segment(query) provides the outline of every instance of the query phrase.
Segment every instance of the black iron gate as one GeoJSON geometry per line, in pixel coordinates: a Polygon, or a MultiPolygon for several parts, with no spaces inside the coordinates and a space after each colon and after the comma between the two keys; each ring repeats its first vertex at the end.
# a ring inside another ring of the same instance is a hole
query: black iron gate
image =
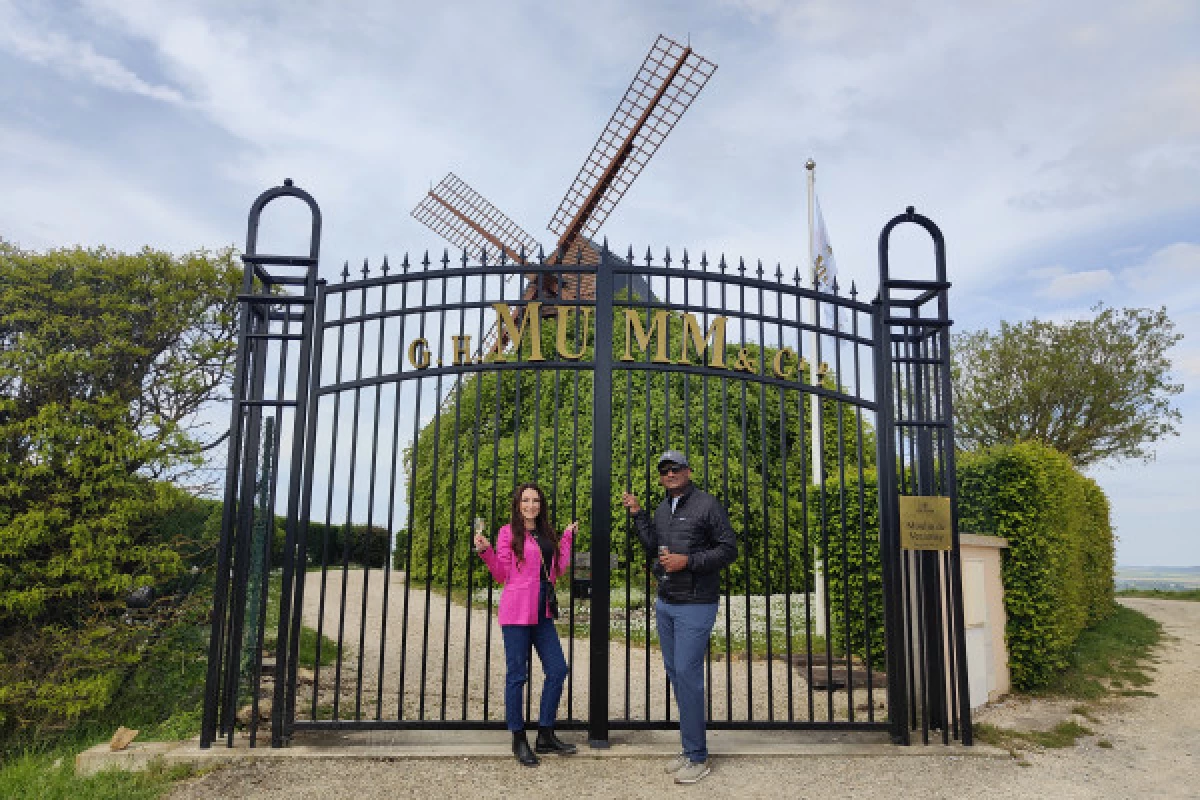
{"type": "MultiPolygon", "coordinates": [[[[949,551],[902,551],[898,496],[954,496],[945,263],[940,231],[911,210],[888,223],[880,239],[881,288],[874,302],[807,284],[800,273],[705,258],[618,255],[599,245],[600,264],[560,263],[539,253],[515,262],[482,254],[367,266],[330,286],[316,278],[321,217],[312,198],[289,183],[262,194],[251,209],[241,334],[201,746],[245,730],[252,746],[269,721],[272,746],[284,745],[298,730],[503,727],[503,654],[494,608],[499,592],[471,548],[471,536],[507,523],[513,486],[532,479],[544,487],[556,528],[580,520],[569,581],[563,582],[559,626],[571,671],[560,711],[562,727],[586,729],[592,743],[603,744],[613,728],[670,728],[674,704],[655,644],[652,578],[619,496],[631,490],[651,509],[661,498],[653,466],[658,453],[670,447],[687,453],[695,481],[725,504],[739,539],[739,558],[723,575],[723,595],[707,662],[708,717],[712,728],[878,729],[907,744],[912,730],[970,742],[956,526],[949,551]],[[314,214],[310,254],[301,258],[257,254],[257,224],[264,205],[282,195],[301,198],[314,214]],[[886,246],[892,229],[905,220],[924,226],[935,239],[935,281],[890,278],[886,246]]],[[[525,703],[535,706],[540,681],[532,680],[525,703]]]]}

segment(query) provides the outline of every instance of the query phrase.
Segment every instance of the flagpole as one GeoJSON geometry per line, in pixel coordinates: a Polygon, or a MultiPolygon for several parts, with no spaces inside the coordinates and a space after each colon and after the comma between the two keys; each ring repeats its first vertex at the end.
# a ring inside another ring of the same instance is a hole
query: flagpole
{"type": "MultiPolygon", "coordinates": [[[[813,286],[817,286],[815,256],[815,161],[810,158],[805,165],[807,173],[808,227],[809,277],[813,286]]],[[[819,445],[820,439],[820,428],[818,396],[814,393],[810,395],[811,411],[811,420],[812,480],[814,484],[823,483],[823,469],[819,445]]],[[[810,365],[810,385],[817,386],[819,379],[819,368],[817,352],[817,343],[818,335],[815,329],[811,332],[810,365]]],[[[815,297],[810,300],[810,318],[814,326],[819,326],[819,307],[815,297]]]]}
{"type": "MultiPolygon", "coordinates": [[[[816,287],[815,238],[815,161],[810,158],[805,165],[807,173],[808,223],[808,256],[811,285],[816,287]]],[[[812,595],[814,610],[814,634],[826,636],[825,613],[825,571],[819,548],[813,563],[814,586],[812,595]]],[[[810,446],[812,457],[812,483],[819,486],[824,486],[818,394],[810,393],[811,414],[811,427],[810,446]]],[[[819,319],[819,306],[815,296],[810,302],[810,317],[814,327],[811,333],[810,366],[810,386],[818,386],[819,368],[817,350],[819,319]]]]}

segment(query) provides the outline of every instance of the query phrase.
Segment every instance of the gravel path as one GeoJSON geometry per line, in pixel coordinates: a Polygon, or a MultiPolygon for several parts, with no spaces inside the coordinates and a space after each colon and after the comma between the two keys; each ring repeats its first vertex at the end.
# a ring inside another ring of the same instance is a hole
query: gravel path
{"type": "MultiPolygon", "coordinates": [[[[1200,603],[1150,599],[1123,599],[1126,604],[1161,621],[1170,637],[1161,650],[1152,689],[1157,696],[1117,699],[1086,724],[1096,732],[1069,749],[1027,753],[1023,760],[944,755],[853,758],[831,756],[726,758],[716,760],[712,775],[696,787],[675,787],[654,760],[617,758],[546,759],[537,770],[523,769],[510,760],[429,759],[398,762],[386,761],[251,763],[223,769],[177,786],[171,798],[314,798],[353,797],[357,800],[436,796],[449,791],[461,796],[492,797],[515,792],[524,797],[608,797],[659,798],[670,791],[717,797],[812,797],[1033,798],[1200,798],[1200,608],[1200,603]],[[1100,741],[1111,742],[1112,748],[1097,746],[1100,741]]],[[[994,719],[1013,712],[1008,706],[992,713],[994,719]]]]}
{"type": "MultiPolygon", "coordinates": [[[[403,573],[391,573],[385,611],[383,574],[376,571],[365,576],[365,604],[363,570],[347,572],[342,616],[343,591],[341,571],[330,571],[322,593],[318,573],[310,574],[304,602],[303,623],[336,641],[344,641],[340,678],[337,665],[322,667],[316,677],[318,719],[333,716],[334,686],[339,685],[337,717],[354,719],[356,708],[363,718],[374,718],[380,696],[383,702],[382,719],[395,719],[401,701],[404,719],[463,719],[483,718],[485,696],[489,719],[503,719],[504,654],[500,628],[484,604],[473,604],[472,612],[433,589],[427,596],[423,585],[412,585],[406,593],[403,573]]],[[[793,717],[808,718],[808,692],[800,673],[781,659],[748,661],[736,652],[730,661],[714,660],[709,681],[713,691],[712,717],[733,720],[788,718],[789,682],[793,717]]],[[[631,719],[665,719],[667,697],[665,672],[659,652],[615,640],[610,653],[610,709],[631,719]]],[[[561,639],[571,670],[569,685],[560,706],[560,718],[585,719],[588,702],[589,648],[587,638],[561,639]]],[[[305,683],[298,694],[298,718],[312,719],[312,684],[305,683]]],[[[821,722],[829,718],[829,698],[824,691],[814,694],[812,718],[821,722]]],[[[867,692],[859,688],[853,697],[858,720],[867,712],[867,692]]],[[[833,696],[833,716],[845,719],[846,694],[837,691],[833,696]]],[[[541,671],[535,662],[532,707],[535,714],[540,697],[541,671]]],[[[883,709],[883,685],[878,683],[872,699],[877,709],[883,709]]]]}

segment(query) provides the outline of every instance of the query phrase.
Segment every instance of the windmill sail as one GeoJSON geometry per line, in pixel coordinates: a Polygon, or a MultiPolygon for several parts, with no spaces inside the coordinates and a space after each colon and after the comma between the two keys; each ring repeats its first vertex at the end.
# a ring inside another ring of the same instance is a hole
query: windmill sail
{"type": "Polygon", "coordinates": [[[690,49],[660,34],[553,216],[548,228],[560,237],[556,252],[568,255],[579,238],[594,235],[715,71],[717,66],[690,49]]]}
{"type": "Polygon", "coordinates": [[[412,216],[461,250],[478,252],[485,248],[498,257],[502,250],[512,262],[525,263],[522,254],[531,255],[537,251],[538,243],[534,238],[466,183],[452,173],[448,173],[436,186],[432,188],[412,212],[412,216]]]}

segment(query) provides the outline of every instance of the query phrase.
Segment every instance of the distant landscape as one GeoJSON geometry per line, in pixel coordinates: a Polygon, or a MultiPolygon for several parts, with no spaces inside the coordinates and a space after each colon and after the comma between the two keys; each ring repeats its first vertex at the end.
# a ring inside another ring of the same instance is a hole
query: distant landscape
{"type": "Polygon", "coordinates": [[[1116,568],[1115,583],[1117,589],[1157,589],[1171,591],[1179,591],[1200,589],[1200,566],[1184,567],[1138,566],[1126,566],[1118,565],[1116,568]]]}

